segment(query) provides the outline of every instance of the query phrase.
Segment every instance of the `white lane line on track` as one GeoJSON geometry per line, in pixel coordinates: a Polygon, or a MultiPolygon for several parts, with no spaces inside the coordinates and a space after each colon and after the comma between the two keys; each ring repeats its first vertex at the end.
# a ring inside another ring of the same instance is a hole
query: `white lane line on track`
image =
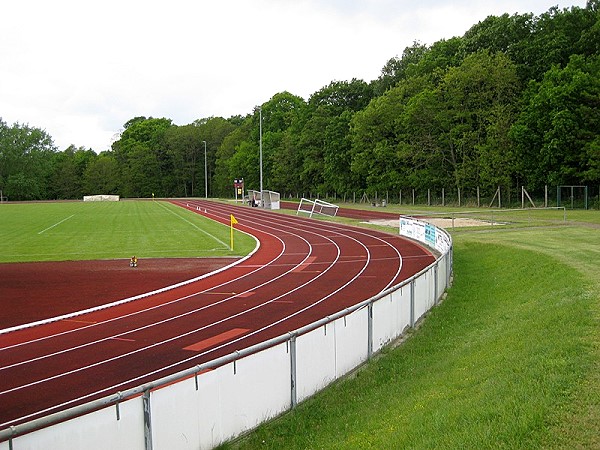
{"type": "MultiPolygon", "coordinates": [[[[70,330],[67,332],[64,333],[75,332],[83,329],[84,327],[74,330],[70,330]]],[[[50,356],[54,356],[56,354],[49,354],[51,355],[46,355],[39,358],[41,358],[50,356]]],[[[105,321],[104,323],[109,322],[113,320],[117,320],[120,318],[115,318],[117,319],[109,319],[109,321],[105,321]]],[[[143,312],[148,310],[143,310],[139,312],[138,312],[133,313],[135,314],[143,312]]],[[[123,318],[130,316],[130,315],[125,315],[127,316],[123,316],[123,318]]],[[[168,303],[172,303],[178,300],[180,299],[178,299],[177,300],[168,303]]],[[[191,311],[190,313],[197,312],[195,311],[191,311]]],[[[151,308],[149,309],[153,309],[155,308],[151,308]]],[[[239,295],[236,296],[239,297],[239,295]]],[[[178,316],[177,318],[179,318],[178,316]]],[[[102,324],[101,322],[100,324],[102,324]]],[[[86,326],[85,328],[87,328],[86,326]]],[[[55,336],[57,336],[56,334],[55,336]]],[[[91,343],[90,344],[91,346],[91,343]]]]}
{"type": "MultiPolygon", "coordinates": [[[[0,348],[0,352],[6,350],[21,346],[30,344],[55,337],[57,337],[87,329],[89,327],[82,327],[72,330],[68,330],[51,335],[41,337],[2,348],[0,348]]],[[[143,294],[135,297],[103,306],[115,306],[130,300],[144,297],[152,294],[161,293],[171,288],[186,284],[189,282],[193,282],[212,274],[207,274],[175,285],[152,292],[148,294],[143,294]]],[[[175,299],[175,300],[158,305],[154,307],[138,311],[124,316],[106,320],[96,324],[101,325],[123,318],[126,318],[136,314],[140,314],[148,311],[175,303],[182,299],[175,299]]],[[[273,260],[266,264],[233,264],[237,267],[263,269],[266,267],[289,266],[289,264],[284,264],[278,265],[273,262],[279,259],[284,251],[273,260]]],[[[212,288],[214,289],[239,280],[245,277],[250,276],[259,271],[255,271],[233,279],[212,288]]],[[[304,253],[288,253],[285,255],[291,255],[304,256],[304,253]]],[[[93,312],[92,309],[78,312],[79,314],[93,312]]],[[[265,233],[280,241],[282,240],[271,233],[265,233]]],[[[195,292],[198,294],[207,292],[207,290],[195,292]]],[[[183,207],[184,202],[179,202],[180,206],[183,207]]],[[[254,227],[248,226],[249,229],[255,229],[254,227]]],[[[0,330],[0,334],[4,331],[9,330],[0,330]]],[[[229,213],[227,213],[227,220],[229,217],[229,213]]],[[[62,316],[57,318],[63,320],[62,316]]],[[[268,228],[275,229],[274,227],[266,227],[268,228]]],[[[188,298],[184,296],[183,300],[188,298]]]]}
{"type": "MultiPolygon", "coordinates": [[[[78,368],[36,381],[9,389],[0,392],[0,395],[17,391],[25,388],[34,386],[69,375],[110,362],[142,352],[166,343],[174,341],[197,332],[225,322],[262,307],[274,302],[289,294],[285,293],[264,303],[220,320],[177,336],[119,355],[78,368]]],[[[118,385],[111,386],[71,401],[64,402],[60,405],[56,405],[41,412],[52,410],[86,398],[115,388],[115,387],[130,383],[146,377],[185,363],[197,358],[197,357],[211,352],[221,347],[222,345],[205,352],[201,353],[169,365],[138,376],[126,381],[121,381],[118,385]]],[[[288,293],[293,292],[310,283],[312,280],[297,287],[288,293]]],[[[328,269],[313,279],[317,279],[334,266],[335,260],[328,269]]],[[[22,421],[30,416],[25,416],[14,420],[22,421]]],[[[253,332],[242,337],[253,336],[257,332],[253,332]]],[[[266,282],[258,286],[264,286],[270,282],[266,282]]],[[[338,257],[340,249],[336,245],[338,252],[338,257]]],[[[230,341],[235,342],[240,338],[230,341]]],[[[1,427],[6,424],[0,424],[1,427]]],[[[35,415],[39,414],[40,412],[35,413],[35,415]]]]}
{"type": "MultiPolygon", "coordinates": [[[[341,252],[339,247],[335,242],[331,241],[337,250],[337,255],[328,268],[315,277],[290,291],[275,298],[246,310],[207,325],[150,345],[102,361],[98,361],[92,364],[40,380],[29,383],[6,390],[0,391],[0,395],[12,392],[71,374],[125,357],[153,348],[159,345],[165,344],[232,319],[267,305],[309,284],[319,278],[333,267],[339,258],[341,252]]],[[[9,368],[25,364],[53,356],[57,356],[64,353],[85,347],[148,328],[194,313],[239,297],[239,296],[274,282],[293,271],[295,269],[291,269],[271,279],[241,293],[233,295],[213,304],[203,307],[160,321],[98,340],[80,345],[42,356],[3,367],[0,367],[0,371],[9,368]]],[[[303,237],[298,235],[297,237],[304,241],[309,247],[309,252],[302,261],[298,263],[295,267],[301,266],[312,254],[312,245],[303,237]]],[[[185,297],[188,298],[197,294],[191,294],[185,297]]]]}
{"type": "MultiPolygon", "coordinates": [[[[44,413],[43,412],[58,408],[71,404],[75,401],[80,400],[82,400],[109,390],[124,385],[122,384],[133,382],[140,379],[168,369],[175,366],[183,364],[190,361],[191,360],[197,358],[198,355],[193,358],[189,358],[185,360],[181,361],[179,361],[166,367],[163,367],[155,370],[149,373],[141,375],[130,380],[124,381],[119,382],[119,384],[103,389],[94,393],[91,393],[84,396],[78,399],[65,402],[66,403],[61,403],[60,405],[56,405],[43,411],[40,412],[44,413]]],[[[307,306],[304,310],[311,308],[317,304],[325,300],[329,297],[333,295],[340,290],[344,288],[344,287],[352,282],[352,280],[345,285],[340,287],[336,290],[320,300],[316,303],[312,305],[307,306]]],[[[303,311],[299,311],[287,317],[280,320],[280,321],[273,324],[268,325],[260,330],[258,330],[250,334],[254,334],[262,331],[273,326],[277,323],[281,322],[301,313],[303,311]]],[[[394,248],[394,249],[398,254],[400,261],[400,266],[398,269],[398,273],[401,269],[401,265],[402,266],[401,262],[402,258],[396,248],[394,248]]],[[[365,233],[360,233],[358,234],[363,234],[369,238],[373,238],[373,236],[365,233]]],[[[176,339],[181,337],[183,336],[178,336],[163,342],[165,342],[165,343],[171,340],[176,339]]],[[[233,341],[234,342],[235,342],[248,336],[250,335],[247,335],[233,341]]],[[[238,316],[247,312],[249,311],[243,311],[237,314],[237,316],[238,316]]],[[[280,296],[280,297],[276,299],[272,299],[271,302],[275,301],[279,301],[277,300],[283,296],[280,296]]],[[[366,264],[361,271],[361,273],[366,269],[366,264]]],[[[210,326],[216,324],[214,323],[212,324],[202,328],[207,328],[210,326]]],[[[388,286],[391,285],[392,281],[388,281],[388,286]]],[[[208,352],[204,352],[209,353],[215,350],[216,349],[212,349],[208,352]]],[[[101,364],[103,362],[97,362],[95,365],[101,364]]],[[[156,345],[157,345],[161,344],[159,343],[156,344],[148,347],[152,347],[156,345]]],[[[115,359],[119,358],[119,356],[115,357],[110,359],[115,359]]],[[[25,417],[17,420],[21,420],[25,418],[30,417],[28,416],[25,417]]],[[[264,305],[260,305],[255,308],[252,309],[255,309],[264,305]]],[[[361,274],[360,273],[358,274],[357,274],[355,278],[359,276],[361,274]]],[[[357,241],[360,244],[364,246],[361,242],[357,241]]],[[[123,356],[129,356],[129,354],[125,355],[120,355],[123,356]]],[[[338,257],[339,255],[339,246],[338,248],[338,257]]],[[[320,275],[314,279],[321,277],[321,275],[320,275]]],[[[191,331],[194,332],[200,330],[199,328],[198,330],[191,331]]],[[[354,238],[350,238],[352,239],[356,241],[356,239],[354,238]]],[[[143,349],[139,349],[139,351],[145,350],[143,349]]],[[[381,238],[375,238],[377,239],[382,240],[381,238]]],[[[301,286],[300,286],[296,289],[300,289],[301,286]]],[[[223,322],[223,320],[218,322],[217,323],[223,322]]],[[[228,345],[233,342],[230,342],[226,345],[228,345]]],[[[268,283],[262,283],[264,284],[262,285],[266,284],[268,283]]],[[[312,233],[315,234],[317,233],[312,233]]],[[[331,265],[330,268],[332,267],[331,265]]],[[[109,361],[108,359],[107,362],[109,361]]],[[[34,415],[33,413],[32,416],[34,415]]]]}
{"type": "Polygon", "coordinates": [[[56,223],[37,233],[39,235],[40,235],[52,229],[66,221],[73,217],[74,217],[75,214],[65,218],[62,220],[56,223]]]}
{"type": "MultiPolygon", "coordinates": [[[[197,295],[206,294],[219,289],[226,285],[252,275],[269,266],[269,262],[248,273],[234,279],[222,283],[204,290],[195,292],[151,307],[99,322],[90,322],[90,324],[76,329],[69,330],[49,336],[39,338],[29,341],[1,348],[0,352],[2,351],[56,337],[62,336],[113,322],[130,318],[134,316],[148,312],[180,302],[184,301],[197,295]]],[[[218,302],[199,308],[150,324],[100,339],[82,344],[27,360],[5,366],[0,366],[0,371],[10,368],[58,355],[116,338],[128,334],[139,331],[199,312],[212,306],[219,305],[229,299],[237,297],[242,293],[238,293],[232,292],[229,297],[218,302]]],[[[283,256],[285,251],[285,245],[282,241],[282,250],[279,255],[272,260],[275,261],[283,256]]],[[[252,292],[250,289],[244,292],[252,292]]]]}
{"type": "MultiPolygon", "coordinates": [[[[238,313],[232,316],[226,317],[218,321],[156,343],[151,344],[126,353],[115,356],[64,372],[39,380],[31,382],[2,391],[0,391],[0,395],[14,392],[73,374],[136,354],[167,343],[177,340],[208,328],[235,318],[273,302],[273,299],[264,303],[238,313]]],[[[170,321],[177,317],[188,315],[235,298],[240,294],[229,297],[211,305],[173,317],[141,327],[135,330],[131,330],[112,336],[57,352],[51,355],[47,355],[0,368],[2,370],[31,362],[53,356],[101,342],[113,339],[137,331],[152,327],[158,324],[170,321]]],[[[287,274],[287,271],[277,277],[254,287],[254,289],[269,284],[287,274]]],[[[292,292],[301,287],[297,287],[292,292]]],[[[149,374],[140,376],[143,377],[149,374]]]]}
{"type": "MultiPolygon", "coordinates": [[[[129,314],[116,318],[110,319],[104,322],[100,322],[95,325],[102,325],[103,323],[107,323],[113,321],[126,318],[136,314],[140,314],[147,311],[186,299],[197,294],[204,293],[207,291],[201,291],[172,301],[167,303],[143,310],[139,311],[129,314]]],[[[168,320],[172,320],[183,317],[183,316],[194,313],[211,306],[219,304],[229,299],[225,299],[220,302],[195,310],[187,312],[189,313],[182,314],[178,316],[173,317],[168,320]]],[[[54,353],[45,355],[35,359],[42,359],[46,357],[55,356],[62,353],[79,348],[82,346],[77,346],[79,347],[74,347],[69,349],[54,353]]],[[[73,330],[69,330],[65,332],[54,335],[54,337],[64,334],[76,332],[84,329],[89,327],[83,327],[73,330]]],[[[91,342],[81,345],[84,346],[90,345],[104,341],[102,340],[95,341],[91,342]]],[[[148,326],[144,326],[135,330],[129,330],[128,333],[134,332],[135,331],[139,331],[143,329],[148,328],[148,326]]],[[[158,325],[167,321],[160,321],[152,325],[158,325]]],[[[9,367],[13,367],[14,365],[10,365],[12,366],[7,366],[0,369],[1,370],[9,367]]],[[[240,293],[232,296],[233,297],[240,297],[240,293]]],[[[17,365],[26,363],[26,361],[19,363],[14,364],[17,365]]],[[[114,336],[119,336],[127,333],[121,333],[114,336]]],[[[311,222],[311,228],[314,228],[313,224],[311,222]]],[[[12,347],[18,346],[22,344],[18,344],[12,347]]],[[[371,238],[373,236],[367,235],[371,238]]],[[[34,342],[33,340],[28,342],[34,342]]],[[[249,273],[245,276],[250,275],[249,273]]],[[[401,267],[397,270],[399,271],[401,267]]],[[[11,348],[10,346],[6,348],[11,348]]],[[[216,289],[217,287],[212,288],[216,289]]],[[[109,337],[105,339],[109,339],[109,337]]],[[[339,230],[338,235],[339,237],[339,230]]],[[[401,256],[400,259],[401,262],[401,256]]],[[[302,263],[299,264],[302,265],[302,263]]],[[[348,230],[343,230],[346,231],[348,230]]],[[[360,233],[363,234],[365,233],[360,233]]],[[[26,343],[21,343],[24,344],[26,343]]]]}
{"type": "MultiPolygon", "coordinates": [[[[96,312],[108,308],[120,305],[172,290],[207,278],[215,274],[229,269],[252,257],[259,249],[260,245],[258,239],[252,236],[256,241],[257,245],[251,253],[240,260],[209,273],[198,276],[194,278],[177,283],[160,289],[106,304],[101,305],[52,318],[12,327],[0,329],[0,335],[15,331],[19,331],[39,325],[44,325],[66,319],[80,316],[87,313],[96,312]]],[[[57,336],[71,332],[77,331],[77,329],[51,335],[3,348],[5,349],[27,344],[57,336]]],[[[0,347],[0,352],[4,349],[0,347]]]]}
{"type": "MultiPolygon", "coordinates": [[[[165,367],[167,368],[161,368],[154,371],[149,374],[145,374],[140,377],[150,375],[157,372],[168,369],[170,367],[165,367]]],[[[346,286],[343,286],[338,289],[319,301],[320,302],[324,301],[324,300],[332,295],[346,286]]],[[[302,311],[298,311],[298,312],[281,320],[281,321],[286,320],[295,315],[299,314],[302,311]]],[[[269,325],[260,330],[255,331],[257,332],[261,331],[272,326],[274,326],[274,324],[270,324],[272,325],[269,325]]],[[[188,361],[179,361],[174,365],[179,365],[184,363],[188,361]]],[[[244,311],[237,314],[239,315],[243,314],[248,311],[244,311]]],[[[307,309],[314,306],[315,305],[311,305],[305,308],[306,309],[307,309]]],[[[361,272],[365,270],[366,266],[364,266],[361,272]]],[[[272,299],[272,301],[278,301],[278,299],[272,299]]],[[[355,278],[359,276],[360,274],[361,273],[357,274],[355,278]]],[[[295,289],[301,289],[299,288],[303,286],[300,286],[295,289]]],[[[121,382],[120,386],[123,383],[128,383],[126,382],[121,382]]],[[[370,239],[374,237],[369,235],[370,239]]],[[[339,255],[339,246],[338,248],[338,257],[339,255]]],[[[349,281],[346,285],[350,283],[352,281],[349,281]]],[[[178,336],[178,337],[172,339],[175,339],[180,337],[182,336],[178,336]]],[[[360,244],[364,246],[365,245],[359,242],[360,244]]],[[[396,248],[393,249],[397,251],[395,252],[398,252],[396,248]]],[[[97,362],[97,364],[101,363],[102,362],[97,362]]],[[[315,279],[318,278],[321,276],[319,275],[320,276],[315,278],[315,279]]],[[[198,330],[195,330],[191,332],[194,332],[198,330]]],[[[137,351],[140,351],[144,349],[141,349],[137,351]]],[[[104,392],[104,390],[102,391],[98,391],[100,392],[104,392]]],[[[134,380],[136,379],[132,380],[130,381],[136,381],[134,380]]],[[[89,395],[93,395],[95,394],[91,394],[89,395]]],[[[400,269],[399,267],[398,272],[400,269]]],[[[281,298],[281,297],[282,296],[278,297],[281,298]]],[[[202,327],[205,328],[207,327],[202,327]]],[[[251,333],[254,334],[256,333],[251,333]]],[[[211,350],[212,351],[215,349],[211,350]]],[[[116,358],[111,358],[114,359],[116,358]]],[[[315,232],[314,234],[316,234],[315,232]]],[[[327,270],[329,270],[328,268],[327,270]]],[[[266,284],[265,282],[264,284],[266,284]]],[[[213,323],[212,325],[214,325],[213,323]]],[[[131,332],[130,330],[129,332],[131,332]]],[[[171,338],[170,340],[172,340],[171,338]]],[[[165,342],[167,342],[166,340],[165,342]]],[[[121,356],[123,356],[122,354],[121,356]]],[[[109,387],[108,389],[110,389],[109,387]]],[[[339,237],[339,234],[338,235],[339,237]]],[[[368,249],[367,250],[368,252],[368,249]]],[[[330,267],[331,269],[331,266],[330,267]]],[[[391,284],[391,281],[390,282],[391,284]]]]}
{"type": "MultiPolygon", "coordinates": [[[[251,295],[255,289],[274,282],[286,275],[290,273],[305,262],[310,256],[312,252],[312,245],[301,236],[296,236],[301,240],[305,242],[309,249],[308,254],[304,253],[298,253],[305,258],[294,265],[284,264],[279,267],[291,267],[279,275],[242,292],[232,294],[231,296],[214,303],[159,321],[132,330],[128,330],[124,332],[95,341],[84,344],[30,360],[14,364],[10,366],[0,367],[0,371],[6,368],[12,367],[23,364],[50,356],[55,356],[63,353],[107,340],[112,337],[116,337],[139,331],[183,317],[196,313],[211,307],[219,305],[227,301],[247,294],[251,295]]],[[[285,251],[285,243],[275,235],[271,235],[282,242],[282,250],[278,256],[268,263],[260,266],[258,269],[235,279],[220,284],[205,290],[196,292],[150,308],[114,318],[76,329],[63,332],[52,336],[54,337],[75,332],[114,321],[123,319],[187,299],[194,296],[215,290],[251,275],[255,274],[286,254],[285,251]]],[[[17,345],[0,349],[0,351],[22,345],[26,343],[22,343],[17,345]]],[[[35,341],[44,339],[42,338],[35,341]]]]}
{"type": "MultiPolygon", "coordinates": [[[[178,319],[224,303],[235,298],[251,295],[254,293],[253,288],[247,290],[239,293],[234,293],[230,296],[217,302],[159,321],[114,335],[58,351],[9,365],[0,367],[0,371],[62,354],[96,344],[125,335],[136,332],[178,319]]],[[[267,264],[261,265],[260,268],[242,276],[202,291],[196,292],[150,308],[114,318],[101,322],[56,334],[51,337],[61,336],[70,333],[74,333],[88,328],[123,319],[187,299],[191,297],[209,292],[248,276],[256,273],[268,266],[273,262],[282,257],[285,253],[285,243],[275,235],[271,235],[282,242],[282,250],[279,255],[267,264]]],[[[256,286],[256,288],[272,283],[301,266],[309,258],[312,251],[311,245],[302,236],[296,236],[306,243],[309,249],[308,254],[300,253],[298,255],[305,256],[303,260],[293,266],[289,265],[280,265],[292,267],[280,275],[256,286]]],[[[0,349],[0,351],[27,344],[21,343],[16,345],[11,346],[0,349]]],[[[34,340],[26,342],[31,343],[42,340],[47,338],[41,338],[34,340]]],[[[147,348],[151,348],[162,343],[159,342],[147,348]]],[[[171,340],[162,341],[167,344],[171,340]]],[[[0,394],[7,392],[3,390],[0,394]]]]}
{"type": "MultiPolygon", "coordinates": [[[[141,379],[189,362],[223,347],[239,341],[253,335],[257,334],[305,311],[324,301],[350,284],[366,270],[368,263],[363,266],[360,272],[342,286],[316,302],[286,317],[257,330],[206,351],[180,361],[133,378],[95,392],[87,395],[92,396],[97,395],[107,391],[113,390],[124,384],[132,383],[141,379]]],[[[174,340],[192,333],[208,328],[213,325],[220,324],[230,319],[236,318],[248,312],[252,311],[270,303],[276,302],[291,293],[310,283],[306,282],[288,293],[283,294],[262,304],[256,306],[214,323],[189,332],[177,337],[168,340],[174,340]]],[[[313,279],[317,279],[334,266],[333,263],[328,269],[313,279]]],[[[67,402],[56,407],[63,407],[71,402],[67,402]]],[[[340,248],[334,243],[338,250],[338,258],[340,253],[340,248]]],[[[158,343],[148,347],[153,347],[161,343],[158,343]]],[[[359,244],[364,246],[362,242],[357,241],[359,244]]],[[[43,383],[43,380],[34,384],[43,383]]],[[[137,351],[129,353],[131,354],[136,353],[137,351]]],[[[368,253],[368,248],[364,247],[368,253]]],[[[101,364],[99,362],[93,365],[101,364]]]]}
{"type": "MultiPolygon", "coordinates": [[[[361,274],[359,273],[351,280],[347,282],[347,283],[325,297],[306,307],[288,316],[266,326],[249,334],[239,338],[229,341],[226,345],[230,345],[248,337],[249,336],[262,332],[297,315],[298,315],[307,310],[324,301],[350,284],[361,274]]],[[[397,249],[394,248],[398,253],[400,260],[400,266],[398,269],[396,276],[400,273],[402,266],[402,258],[397,249]]],[[[197,356],[203,356],[218,349],[223,347],[225,345],[221,345],[209,351],[197,356]]],[[[367,266],[365,264],[361,273],[365,271],[367,266]]],[[[384,290],[392,284],[389,282],[387,287],[384,290]]]]}

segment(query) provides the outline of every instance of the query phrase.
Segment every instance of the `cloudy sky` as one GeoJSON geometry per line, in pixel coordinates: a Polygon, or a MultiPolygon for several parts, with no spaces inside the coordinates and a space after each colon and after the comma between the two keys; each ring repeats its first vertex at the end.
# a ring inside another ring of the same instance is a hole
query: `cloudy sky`
{"type": "Polygon", "coordinates": [[[167,117],[180,126],[204,117],[244,115],[279,92],[287,91],[305,98],[335,80],[363,79],[368,82],[378,77],[384,64],[416,41],[429,45],[443,38],[463,35],[472,25],[491,15],[531,13],[538,15],[553,7],[585,6],[585,0],[419,0],[142,0],[109,0],[97,1],[67,0],[20,0],[3,3],[0,19],[0,118],[10,126],[15,122],[45,129],[60,150],[72,145],[106,151],[124,123],[136,116],[167,117]]]}

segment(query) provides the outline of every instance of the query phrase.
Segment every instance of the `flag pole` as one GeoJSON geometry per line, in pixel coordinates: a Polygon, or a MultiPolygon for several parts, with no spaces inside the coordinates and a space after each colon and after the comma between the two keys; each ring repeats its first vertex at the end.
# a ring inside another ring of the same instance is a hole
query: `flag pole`
{"type": "Polygon", "coordinates": [[[238,222],[232,214],[230,216],[230,247],[233,252],[234,249],[234,224],[237,224],[238,222]]]}

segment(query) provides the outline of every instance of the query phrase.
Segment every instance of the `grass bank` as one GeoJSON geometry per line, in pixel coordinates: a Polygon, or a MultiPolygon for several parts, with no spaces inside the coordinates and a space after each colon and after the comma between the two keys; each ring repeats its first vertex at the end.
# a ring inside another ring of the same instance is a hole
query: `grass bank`
{"type": "MultiPolygon", "coordinates": [[[[455,233],[455,280],[446,300],[434,310],[403,345],[385,352],[350,378],[341,381],[277,420],[262,426],[246,437],[222,447],[240,449],[266,448],[271,449],[454,448],[600,448],[600,278],[600,228],[567,224],[556,227],[507,228],[477,232],[472,230],[455,233]]],[[[586,215],[586,222],[600,222],[600,216],[586,215]]]]}

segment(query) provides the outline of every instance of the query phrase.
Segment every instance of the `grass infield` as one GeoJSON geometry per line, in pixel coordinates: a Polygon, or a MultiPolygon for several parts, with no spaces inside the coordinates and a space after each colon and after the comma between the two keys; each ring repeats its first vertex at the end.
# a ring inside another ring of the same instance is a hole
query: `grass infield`
{"type": "Polygon", "coordinates": [[[545,449],[600,448],[600,279],[597,274],[600,263],[600,212],[568,212],[571,219],[565,224],[549,225],[547,221],[486,229],[476,228],[454,232],[454,282],[445,301],[431,311],[426,319],[402,345],[385,351],[350,377],[343,379],[273,422],[263,425],[242,439],[222,445],[221,449],[301,449],[316,448],[339,449],[487,449],[545,449]]]}
{"type": "Polygon", "coordinates": [[[139,258],[240,256],[249,253],[256,245],[254,238],[234,230],[234,252],[230,248],[230,232],[229,227],[169,203],[160,201],[121,201],[117,202],[83,202],[7,204],[0,205],[0,262],[58,261],[69,260],[87,260],[129,258],[135,254],[139,258]]]}

